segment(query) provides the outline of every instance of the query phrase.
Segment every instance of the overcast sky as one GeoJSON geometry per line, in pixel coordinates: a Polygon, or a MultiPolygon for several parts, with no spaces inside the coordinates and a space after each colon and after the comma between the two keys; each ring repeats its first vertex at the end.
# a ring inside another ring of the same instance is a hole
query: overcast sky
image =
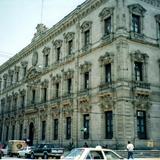
{"type": "Polygon", "coordinates": [[[73,10],[79,5],[85,1],[86,0],[0,0],[0,65],[2,64],[30,43],[33,36],[36,31],[36,27],[38,23],[42,23],[46,25],[46,27],[50,28],[69,13],[73,10]]]}

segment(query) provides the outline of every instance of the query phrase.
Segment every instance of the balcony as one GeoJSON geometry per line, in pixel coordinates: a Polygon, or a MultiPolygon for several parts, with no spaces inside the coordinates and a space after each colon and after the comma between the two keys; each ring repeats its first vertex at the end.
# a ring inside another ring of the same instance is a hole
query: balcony
{"type": "Polygon", "coordinates": [[[141,81],[134,81],[132,82],[133,90],[134,94],[136,95],[140,95],[149,96],[151,91],[150,90],[150,83],[148,83],[141,81]]]}
{"type": "Polygon", "coordinates": [[[99,86],[99,94],[101,95],[98,95],[103,97],[104,96],[111,96],[113,94],[114,88],[113,83],[111,82],[102,82],[99,86]]]}
{"type": "Polygon", "coordinates": [[[90,89],[88,88],[84,89],[82,89],[78,92],[78,96],[89,96],[90,92],[90,89]]]}
{"type": "Polygon", "coordinates": [[[132,32],[130,32],[130,39],[138,41],[144,41],[144,34],[140,33],[132,32]]]}

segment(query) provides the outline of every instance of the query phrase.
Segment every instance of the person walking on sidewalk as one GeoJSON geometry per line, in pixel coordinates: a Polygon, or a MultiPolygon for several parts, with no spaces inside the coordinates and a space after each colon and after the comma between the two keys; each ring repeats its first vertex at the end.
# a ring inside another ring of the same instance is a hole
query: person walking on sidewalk
{"type": "Polygon", "coordinates": [[[129,140],[127,145],[128,155],[128,159],[132,158],[133,160],[133,154],[134,146],[129,140]]]}

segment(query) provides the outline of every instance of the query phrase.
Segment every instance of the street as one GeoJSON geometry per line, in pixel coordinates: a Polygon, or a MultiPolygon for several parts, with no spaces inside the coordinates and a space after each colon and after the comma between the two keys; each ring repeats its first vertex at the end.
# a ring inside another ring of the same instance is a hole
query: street
{"type": "MultiPolygon", "coordinates": [[[[134,160],[160,160],[160,158],[134,158],[134,160]]],[[[22,158],[12,157],[8,157],[4,156],[6,157],[2,157],[2,159],[7,159],[18,160],[16,159],[20,160],[24,160],[26,158],[22,158]]],[[[127,160],[126,158],[125,160],[127,160]]]]}

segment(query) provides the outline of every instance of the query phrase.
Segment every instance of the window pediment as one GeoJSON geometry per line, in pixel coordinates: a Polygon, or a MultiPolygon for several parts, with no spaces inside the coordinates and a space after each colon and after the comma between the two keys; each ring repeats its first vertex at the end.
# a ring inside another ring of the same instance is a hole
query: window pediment
{"type": "Polygon", "coordinates": [[[55,75],[57,76],[52,77],[52,83],[55,84],[60,82],[61,78],[61,76],[57,74],[55,75]]]}
{"type": "Polygon", "coordinates": [[[64,39],[67,41],[73,40],[75,35],[75,33],[73,32],[69,32],[66,34],[64,34],[64,39]]]}
{"type": "Polygon", "coordinates": [[[19,90],[19,92],[21,95],[25,95],[26,94],[26,90],[24,88],[23,90],[19,90]]]}
{"type": "Polygon", "coordinates": [[[90,21],[86,21],[82,23],[81,27],[81,31],[84,32],[85,32],[85,31],[90,29],[92,25],[92,22],[90,21]]]}
{"type": "Polygon", "coordinates": [[[41,71],[37,70],[35,67],[31,67],[28,71],[26,77],[28,79],[34,78],[35,77],[39,75],[40,75],[41,71]]]}
{"type": "Polygon", "coordinates": [[[8,72],[8,76],[9,74],[10,76],[14,74],[14,70],[10,70],[9,68],[8,72]]]}
{"type": "Polygon", "coordinates": [[[99,14],[99,16],[101,19],[102,20],[106,17],[107,17],[113,14],[113,12],[114,8],[109,8],[105,7],[99,14]]]}
{"type": "Polygon", "coordinates": [[[147,62],[147,61],[149,57],[146,53],[143,53],[139,50],[137,50],[131,54],[132,60],[133,61],[143,62],[147,62]]]}
{"type": "Polygon", "coordinates": [[[141,4],[133,4],[128,6],[130,12],[133,13],[143,16],[146,11],[147,10],[140,5],[141,4]]]}
{"type": "Polygon", "coordinates": [[[4,79],[7,79],[8,75],[6,72],[3,76],[4,79]]]}
{"type": "Polygon", "coordinates": [[[70,69],[69,70],[64,72],[63,75],[64,79],[66,79],[73,78],[74,72],[74,70],[70,69]]]}
{"type": "Polygon", "coordinates": [[[16,99],[18,97],[18,93],[16,92],[12,92],[13,99],[16,99]]]}
{"type": "Polygon", "coordinates": [[[160,23],[160,14],[156,15],[155,14],[155,18],[158,23],[160,23]]]}
{"type": "Polygon", "coordinates": [[[52,44],[56,47],[54,48],[58,48],[62,46],[62,43],[63,41],[59,39],[59,40],[52,41],[52,44]]]}
{"type": "Polygon", "coordinates": [[[91,65],[93,65],[89,62],[85,61],[84,64],[80,65],[81,74],[82,73],[89,72],[91,69],[91,65]]]}
{"type": "Polygon", "coordinates": [[[49,81],[45,79],[42,83],[41,81],[41,86],[45,88],[45,87],[49,87],[48,86],[49,81]]]}
{"type": "Polygon", "coordinates": [[[22,61],[21,63],[22,67],[26,67],[28,64],[28,62],[26,61],[22,61]]]}
{"type": "Polygon", "coordinates": [[[44,55],[49,55],[51,49],[50,48],[45,46],[42,52],[43,52],[44,55]]]}
{"type": "Polygon", "coordinates": [[[101,65],[108,64],[108,63],[112,63],[113,61],[114,54],[110,52],[106,52],[105,55],[101,56],[100,55],[99,61],[101,65]]]}
{"type": "Polygon", "coordinates": [[[15,66],[15,72],[19,72],[20,67],[19,66],[15,66]]]}

